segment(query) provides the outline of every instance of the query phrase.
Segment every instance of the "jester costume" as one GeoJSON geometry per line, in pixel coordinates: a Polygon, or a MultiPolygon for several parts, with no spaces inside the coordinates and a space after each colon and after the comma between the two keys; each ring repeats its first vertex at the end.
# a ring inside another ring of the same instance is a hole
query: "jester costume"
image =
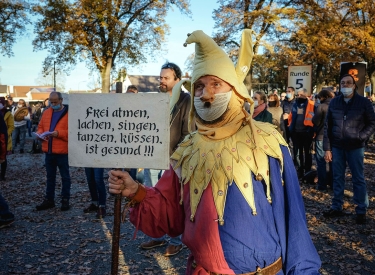
{"type": "MultiPolygon", "coordinates": [[[[271,124],[254,121],[244,108],[245,100],[249,102],[253,112],[253,103],[243,83],[252,57],[251,30],[245,30],[242,36],[240,54],[236,69],[223,50],[209,37],[200,30],[190,34],[185,44],[196,43],[195,65],[191,82],[193,83],[202,76],[209,75],[216,76],[230,84],[234,92],[229,102],[227,110],[220,121],[215,124],[204,124],[197,119],[197,131],[188,135],[171,157],[171,169],[165,173],[154,188],[144,187],[145,195],[137,201],[130,214],[130,219],[136,228],[153,237],[182,235],[182,241],[191,251],[187,267],[186,274],[255,274],[257,270],[264,274],[319,274],[320,260],[307,229],[303,202],[295,169],[286,142],[271,124]],[[269,267],[281,263],[275,271],[270,271],[269,267]]],[[[195,117],[194,104],[192,103],[190,115],[191,120],[195,117]]],[[[186,80],[175,86],[176,95],[186,80]]],[[[172,95],[171,105],[177,99],[172,95]]],[[[194,97],[194,88],[192,84],[191,92],[194,97]]]]}

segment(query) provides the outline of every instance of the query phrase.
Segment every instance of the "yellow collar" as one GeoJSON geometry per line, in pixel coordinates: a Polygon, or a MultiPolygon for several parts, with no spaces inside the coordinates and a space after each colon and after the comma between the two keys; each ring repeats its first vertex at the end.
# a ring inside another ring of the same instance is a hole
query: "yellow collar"
{"type": "Polygon", "coordinates": [[[257,214],[255,205],[253,185],[252,184],[251,171],[257,177],[257,181],[263,179],[266,186],[266,194],[268,200],[271,204],[268,155],[277,159],[283,168],[283,159],[280,144],[287,146],[285,141],[272,124],[259,122],[249,119],[248,121],[244,120],[243,125],[236,133],[224,139],[218,140],[214,140],[196,132],[189,134],[170,158],[176,162],[174,169],[181,168],[181,183],[184,184],[190,182],[190,199],[191,215],[190,219],[193,220],[203,192],[211,182],[213,195],[220,225],[224,223],[223,217],[228,186],[234,182],[238,187],[252,210],[253,215],[257,214]]]}

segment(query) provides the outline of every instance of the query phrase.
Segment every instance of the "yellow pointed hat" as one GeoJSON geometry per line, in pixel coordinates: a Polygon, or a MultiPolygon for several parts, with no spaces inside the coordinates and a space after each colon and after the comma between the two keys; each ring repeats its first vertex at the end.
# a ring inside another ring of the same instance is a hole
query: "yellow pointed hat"
{"type": "MultiPolygon", "coordinates": [[[[245,85],[243,82],[249,70],[253,56],[252,37],[253,30],[245,29],[242,34],[241,43],[237,65],[235,67],[232,61],[224,50],[216,44],[216,42],[210,37],[200,30],[194,31],[193,33],[189,34],[184,45],[195,43],[195,55],[194,64],[191,81],[191,91],[192,99],[194,96],[194,82],[198,80],[201,77],[207,75],[213,75],[225,81],[233,87],[235,94],[251,104],[251,110],[253,110],[253,102],[245,85]]],[[[173,94],[179,94],[182,84],[190,81],[186,80],[181,80],[173,89],[173,94]]],[[[194,104],[192,104],[190,117],[192,118],[194,111],[194,104]]]]}

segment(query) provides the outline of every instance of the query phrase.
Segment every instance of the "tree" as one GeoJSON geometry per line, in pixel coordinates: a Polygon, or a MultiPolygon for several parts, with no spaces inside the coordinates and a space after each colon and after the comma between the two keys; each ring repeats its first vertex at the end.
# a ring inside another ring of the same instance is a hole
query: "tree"
{"type": "MultiPolygon", "coordinates": [[[[215,21],[215,26],[218,30],[214,35],[214,39],[218,44],[226,47],[228,51],[233,53],[235,49],[239,47],[236,41],[238,40],[243,29],[252,29],[255,33],[255,37],[253,45],[253,49],[254,55],[258,54],[259,47],[266,44],[265,39],[272,40],[273,35],[277,33],[281,34],[283,30],[280,23],[282,19],[287,18],[292,15],[294,10],[291,6],[294,1],[292,0],[287,1],[283,0],[219,0],[220,7],[213,12],[215,21]]],[[[251,87],[251,79],[247,78],[248,86],[249,90],[251,87]]],[[[252,63],[250,66],[250,76],[252,73],[252,63]]]]}
{"type": "Polygon", "coordinates": [[[13,56],[13,52],[12,49],[13,45],[16,41],[18,35],[26,29],[26,25],[30,22],[27,16],[27,11],[28,7],[25,1],[7,0],[2,0],[0,3],[0,53],[5,56],[13,56]]]}
{"type": "Polygon", "coordinates": [[[161,49],[166,36],[170,32],[165,20],[166,13],[173,6],[177,7],[182,13],[190,14],[188,0],[166,0],[162,1],[152,0],[79,0],[75,1],[57,0],[41,0],[39,4],[34,5],[33,9],[37,15],[41,15],[35,26],[36,39],[32,42],[35,50],[46,49],[50,52],[44,62],[44,68],[52,67],[53,61],[61,67],[68,70],[78,62],[85,60],[88,68],[99,72],[101,76],[102,92],[109,92],[110,84],[110,76],[113,68],[129,65],[135,66],[142,62],[146,61],[147,57],[152,57],[157,55],[161,49]]]}
{"type": "MultiPolygon", "coordinates": [[[[53,87],[54,85],[54,81],[53,70],[50,70],[52,71],[45,73],[42,69],[41,73],[40,71],[36,80],[35,78],[35,83],[42,86],[46,86],[53,87]]],[[[62,71],[58,70],[56,72],[56,90],[59,91],[64,91],[65,89],[66,76],[65,75],[62,71]]]]}

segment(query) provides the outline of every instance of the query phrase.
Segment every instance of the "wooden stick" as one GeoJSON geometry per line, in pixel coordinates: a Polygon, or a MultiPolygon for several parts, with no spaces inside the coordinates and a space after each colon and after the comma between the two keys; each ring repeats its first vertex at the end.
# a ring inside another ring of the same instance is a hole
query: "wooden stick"
{"type": "Polygon", "coordinates": [[[118,275],[119,251],[120,227],[121,225],[121,207],[122,197],[121,193],[115,195],[114,208],[114,221],[113,225],[112,242],[112,254],[111,271],[111,275],[118,275]]]}

